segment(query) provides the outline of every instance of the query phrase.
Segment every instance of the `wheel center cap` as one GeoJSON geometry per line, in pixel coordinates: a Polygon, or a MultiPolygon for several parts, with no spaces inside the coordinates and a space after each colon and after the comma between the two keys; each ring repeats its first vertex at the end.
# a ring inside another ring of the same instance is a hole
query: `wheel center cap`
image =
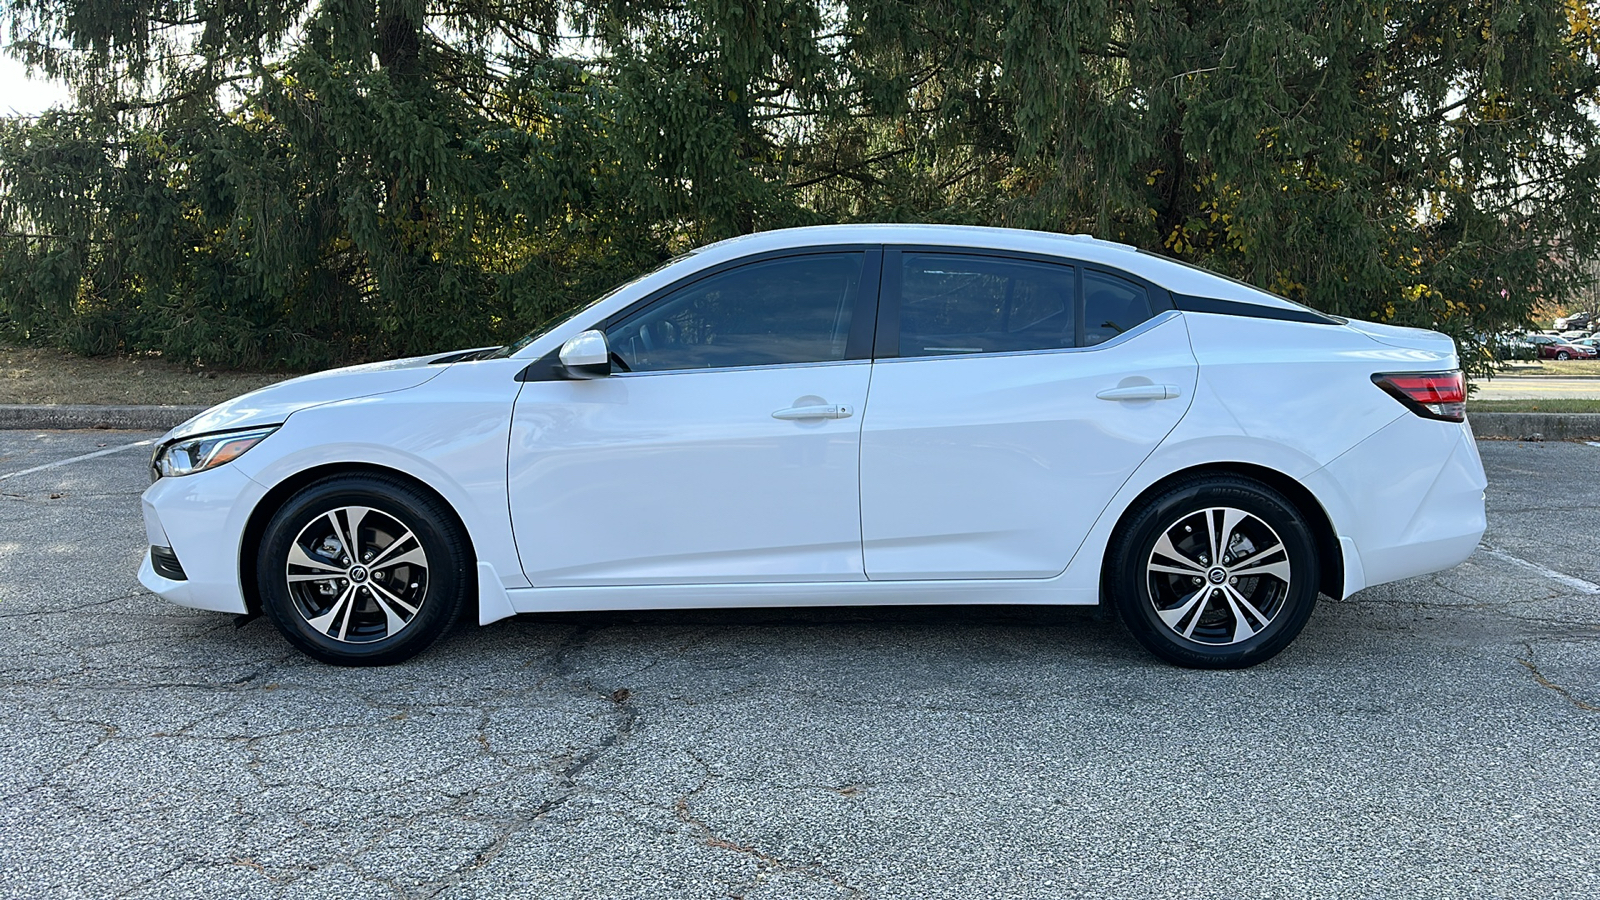
{"type": "Polygon", "coordinates": [[[348,574],[351,581],[358,584],[366,581],[368,577],[368,570],[364,567],[358,565],[350,569],[348,574]]]}
{"type": "Polygon", "coordinates": [[[1227,576],[1226,570],[1220,567],[1214,567],[1208,573],[1208,577],[1211,583],[1216,584],[1221,584],[1226,580],[1227,576]]]}

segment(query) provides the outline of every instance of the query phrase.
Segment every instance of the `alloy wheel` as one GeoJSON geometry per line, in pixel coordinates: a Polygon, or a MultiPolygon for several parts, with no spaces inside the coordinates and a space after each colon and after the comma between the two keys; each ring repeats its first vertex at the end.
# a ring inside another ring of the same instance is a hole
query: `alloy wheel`
{"type": "Polygon", "coordinates": [[[1266,522],[1252,514],[1232,507],[1212,507],[1187,514],[1162,532],[1146,562],[1149,598],[1161,623],[1182,639],[1214,647],[1244,642],[1266,629],[1284,608],[1290,591],[1292,574],[1286,545],[1266,522]]]}
{"type": "Polygon", "coordinates": [[[290,545],[285,572],[288,592],[297,612],[311,628],[335,641],[359,644],[381,641],[400,633],[415,620],[428,594],[428,558],[413,530],[391,514],[369,507],[344,505],[318,516],[302,528],[290,545]]]}

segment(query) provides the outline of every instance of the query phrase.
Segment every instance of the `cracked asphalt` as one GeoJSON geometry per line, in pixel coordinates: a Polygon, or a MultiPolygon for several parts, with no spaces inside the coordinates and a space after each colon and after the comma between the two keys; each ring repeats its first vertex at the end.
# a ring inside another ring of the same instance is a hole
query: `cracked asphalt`
{"type": "MultiPolygon", "coordinates": [[[[1035,898],[1600,897],[1600,597],[1582,586],[1600,580],[1600,446],[1483,442],[1490,483],[1490,548],[1453,571],[1322,602],[1301,639],[1277,659],[1243,672],[1190,672],[1160,665],[1095,610],[967,607],[563,614],[466,627],[415,661],[382,670],[344,670],[317,665],[292,651],[267,624],[173,607],[141,590],[134,575],[144,544],[137,499],[146,484],[145,447],[0,481],[0,897],[41,897],[1035,898]]],[[[0,475],[152,436],[118,432],[0,432],[0,475]]]]}

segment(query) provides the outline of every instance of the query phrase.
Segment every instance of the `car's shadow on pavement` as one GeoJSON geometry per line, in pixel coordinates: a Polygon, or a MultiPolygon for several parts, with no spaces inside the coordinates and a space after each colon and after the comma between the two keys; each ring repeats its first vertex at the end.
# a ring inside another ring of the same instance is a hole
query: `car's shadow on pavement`
{"type": "Polygon", "coordinates": [[[868,669],[937,659],[953,663],[1044,655],[1057,659],[1131,660],[1159,665],[1145,654],[1109,612],[1099,608],[1014,605],[909,605],[905,606],[826,606],[540,613],[522,615],[482,628],[466,622],[425,656],[429,658],[483,655],[515,658],[543,654],[574,656],[572,649],[580,645],[587,656],[646,660],[685,655],[706,655],[730,662],[736,659],[765,660],[769,663],[854,667],[869,659],[868,669]]]}
{"type": "Polygon", "coordinates": [[[789,606],[781,607],[536,613],[519,615],[511,622],[589,628],[622,626],[721,627],[731,628],[848,626],[918,628],[973,627],[1056,627],[1093,628],[1114,631],[1121,627],[1112,619],[1113,614],[1101,607],[999,604],[995,605],[820,606],[789,606]]]}

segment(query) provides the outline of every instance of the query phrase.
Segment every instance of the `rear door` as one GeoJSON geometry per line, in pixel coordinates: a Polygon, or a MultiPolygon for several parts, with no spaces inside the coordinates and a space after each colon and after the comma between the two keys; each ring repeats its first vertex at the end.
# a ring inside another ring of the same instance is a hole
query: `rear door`
{"type": "Polygon", "coordinates": [[[861,512],[865,570],[870,580],[1047,578],[1062,573],[1110,498],[1179,421],[1189,404],[1198,371],[1183,321],[1158,288],[1121,273],[1053,260],[935,248],[891,248],[885,254],[877,352],[861,440],[861,512]]]}

